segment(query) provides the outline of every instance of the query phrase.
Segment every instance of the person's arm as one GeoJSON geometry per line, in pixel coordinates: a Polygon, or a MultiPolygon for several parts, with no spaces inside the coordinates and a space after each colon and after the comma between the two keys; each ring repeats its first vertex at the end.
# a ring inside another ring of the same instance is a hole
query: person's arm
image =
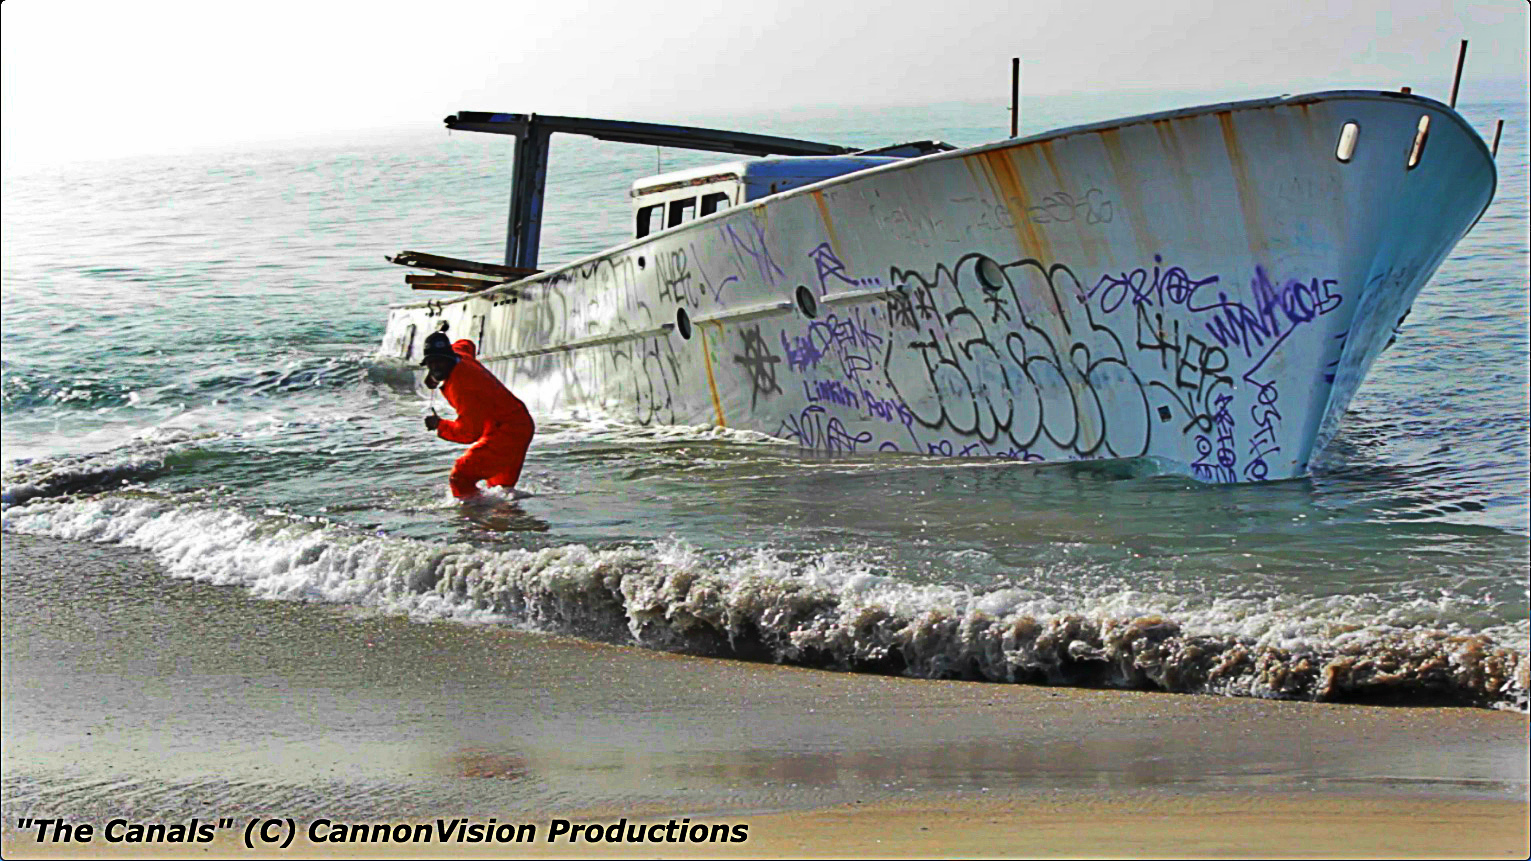
{"type": "Polygon", "coordinates": [[[456,420],[441,418],[437,421],[435,429],[438,436],[448,441],[466,444],[476,442],[482,434],[483,424],[472,403],[465,403],[459,409],[459,414],[456,420]]]}

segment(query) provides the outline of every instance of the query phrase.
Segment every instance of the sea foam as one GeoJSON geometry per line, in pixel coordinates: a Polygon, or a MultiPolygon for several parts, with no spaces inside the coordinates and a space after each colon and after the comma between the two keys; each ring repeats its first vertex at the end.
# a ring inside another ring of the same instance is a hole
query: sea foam
{"type": "Polygon", "coordinates": [[[976,589],[914,584],[880,573],[854,552],[786,555],[764,547],[733,554],[706,553],[679,540],[605,548],[574,544],[537,550],[493,549],[372,534],[316,519],[252,514],[150,498],[105,497],[38,501],[11,507],[3,515],[4,530],[75,540],[113,542],[150,551],[172,576],[241,587],[262,598],[343,602],[424,618],[501,623],[680,652],[921,677],[1111,687],[1302,700],[1458,704],[1526,710],[1528,665],[1521,631],[1471,632],[1407,621],[1430,616],[1426,607],[1407,606],[1383,621],[1364,597],[1344,596],[1287,603],[1224,599],[1194,608],[1183,599],[1135,593],[1062,597],[1013,588],[976,589]]]}

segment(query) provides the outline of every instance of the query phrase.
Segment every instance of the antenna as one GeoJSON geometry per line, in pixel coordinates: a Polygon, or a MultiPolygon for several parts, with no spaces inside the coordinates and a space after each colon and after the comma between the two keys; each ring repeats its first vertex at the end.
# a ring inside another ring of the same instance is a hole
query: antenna
{"type": "Polygon", "coordinates": [[[1018,137],[1019,113],[1020,57],[1012,57],[1012,99],[1010,111],[1010,138],[1018,137]]]}
{"type": "Polygon", "coordinates": [[[1454,109],[1456,105],[1466,55],[1468,46],[1468,40],[1464,39],[1460,43],[1459,55],[1457,61],[1454,78],[1449,101],[1449,106],[1454,109]]]}

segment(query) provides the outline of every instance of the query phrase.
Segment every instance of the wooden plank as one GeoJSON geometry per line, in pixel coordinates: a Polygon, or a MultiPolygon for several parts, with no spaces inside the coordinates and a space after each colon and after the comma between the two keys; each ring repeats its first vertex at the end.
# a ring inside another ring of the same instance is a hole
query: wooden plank
{"type": "Polygon", "coordinates": [[[466,278],[448,275],[412,275],[406,275],[406,282],[415,289],[440,290],[463,292],[477,292],[491,287],[498,286],[501,282],[466,278]]]}
{"type": "Polygon", "coordinates": [[[385,256],[385,259],[397,265],[448,272],[461,272],[517,279],[540,273],[540,269],[503,266],[496,264],[484,263],[407,250],[392,257],[385,256]]]}

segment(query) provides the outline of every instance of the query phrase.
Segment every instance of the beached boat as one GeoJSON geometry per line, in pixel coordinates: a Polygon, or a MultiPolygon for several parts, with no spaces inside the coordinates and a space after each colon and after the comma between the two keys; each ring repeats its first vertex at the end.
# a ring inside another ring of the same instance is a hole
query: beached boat
{"type": "Polygon", "coordinates": [[[505,264],[479,264],[405,251],[394,261],[437,271],[409,279],[418,287],[464,291],[462,295],[392,307],[381,353],[417,362],[425,334],[440,328],[478,342],[481,357],[538,414],[598,414],[641,424],[709,424],[762,431],[826,453],[891,451],[1033,460],[1143,458],[1211,482],[1297,477],[1333,435],[1354,393],[1440,263],[1483,213],[1493,195],[1497,173],[1488,147],[1453,108],[1414,94],[1338,91],[1207,106],[1080,126],[963,149],[927,142],[857,152],[828,144],[680,127],[519,114],[460,113],[446,119],[448,128],[514,135],[516,154],[505,264]],[[558,268],[536,272],[547,146],[553,132],[761,157],[656,176],[633,184],[633,240],[558,268]]]}

